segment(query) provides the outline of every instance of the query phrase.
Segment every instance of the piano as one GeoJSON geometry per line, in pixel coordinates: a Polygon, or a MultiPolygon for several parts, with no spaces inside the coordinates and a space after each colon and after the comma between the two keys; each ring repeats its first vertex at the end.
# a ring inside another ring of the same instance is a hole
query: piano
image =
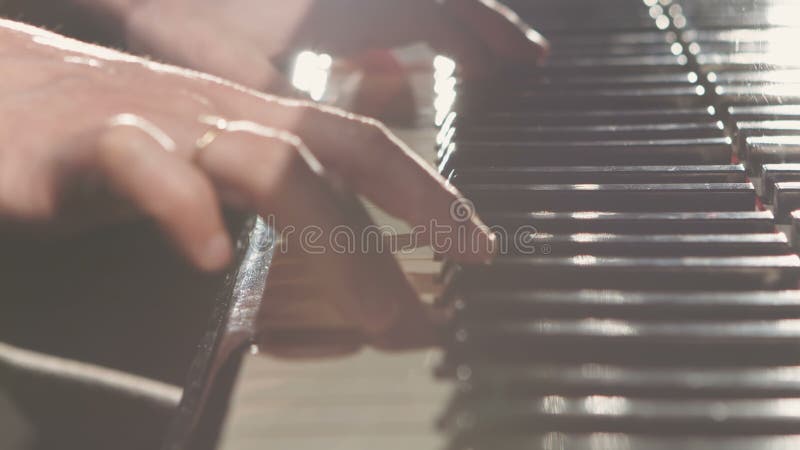
{"type": "MultiPolygon", "coordinates": [[[[451,65],[436,75],[441,82],[436,117],[439,132],[435,144],[439,171],[470,198],[482,218],[499,234],[505,251],[490,265],[443,264],[437,305],[452,312],[434,375],[452,387],[452,395],[439,406],[434,427],[448,450],[787,450],[800,448],[800,207],[800,63],[795,46],[800,36],[800,4],[791,0],[508,0],[507,4],[552,41],[552,55],[541,67],[488,82],[455,81],[451,65]]],[[[211,320],[192,362],[185,361],[163,378],[173,382],[181,368],[189,370],[163,444],[164,449],[214,449],[253,337],[251,324],[270,288],[274,237],[264,223],[252,218],[238,223],[240,266],[225,279],[213,280],[221,294],[203,301],[211,320]]]]}
{"type": "Polygon", "coordinates": [[[502,254],[490,265],[443,264],[439,306],[453,311],[436,375],[452,384],[453,392],[435,424],[448,450],[800,449],[800,222],[800,62],[791,44],[800,34],[800,3],[781,0],[511,0],[506,3],[550,39],[553,53],[542,67],[488,82],[455,82],[451,64],[437,74],[438,170],[466,195],[500,238],[502,254]]]}

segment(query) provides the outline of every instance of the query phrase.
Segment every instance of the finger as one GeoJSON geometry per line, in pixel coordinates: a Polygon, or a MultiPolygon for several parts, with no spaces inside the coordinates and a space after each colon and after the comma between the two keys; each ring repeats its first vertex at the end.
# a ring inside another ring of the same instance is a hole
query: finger
{"type": "Polygon", "coordinates": [[[463,261],[488,261],[493,255],[494,239],[473,210],[461,211],[466,204],[456,189],[448,185],[430,166],[380,123],[373,120],[340,112],[334,109],[307,106],[292,109],[271,116],[278,127],[295,130],[309,146],[325,167],[336,173],[350,188],[366,197],[392,215],[403,219],[416,228],[416,238],[432,244],[436,251],[463,261]]]}
{"type": "Polygon", "coordinates": [[[368,50],[386,49],[426,41],[435,49],[459,61],[466,74],[476,77],[486,73],[493,65],[493,56],[480,37],[470,32],[432,0],[408,0],[394,1],[352,0],[345,6],[329,1],[316,2],[309,16],[309,27],[318,37],[314,43],[315,47],[341,55],[353,55],[368,50]]]}
{"type": "Polygon", "coordinates": [[[495,249],[494,238],[476,214],[461,214],[456,217],[451,213],[462,205],[463,197],[415,153],[377,121],[313,103],[245,95],[231,96],[229,89],[220,89],[214,99],[241,117],[259,117],[264,124],[277,129],[290,130],[304,141],[328,170],[334,173],[354,191],[365,196],[384,210],[414,226],[422,243],[433,241],[432,229],[443,238],[433,248],[438,252],[466,262],[483,262],[491,260],[495,249]]]}
{"type": "Polygon", "coordinates": [[[373,339],[370,343],[373,347],[389,351],[402,351],[423,349],[436,346],[442,343],[442,337],[441,332],[445,322],[444,317],[441,312],[432,307],[418,303],[416,312],[407,310],[408,314],[398,316],[395,322],[395,326],[377,339],[373,339]]]}
{"type": "Polygon", "coordinates": [[[417,116],[417,109],[410,77],[411,73],[398,60],[390,50],[368,52],[358,58],[354,58],[351,62],[363,72],[363,76],[356,92],[350,109],[356,113],[378,118],[384,121],[393,123],[411,125],[417,116]]]}
{"type": "Polygon", "coordinates": [[[339,358],[355,354],[364,347],[362,343],[346,344],[331,344],[323,343],[292,346],[282,346],[268,343],[258,347],[265,353],[280,359],[299,361],[308,360],[314,360],[334,358],[339,358]]]}
{"type": "Polygon", "coordinates": [[[234,33],[211,29],[208,22],[188,18],[182,24],[182,28],[154,27],[146,21],[152,21],[152,14],[147,12],[145,8],[140,8],[141,12],[130,19],[129,27],[132,31],[129,37],[129,46],[141,54],[157,54],[175,64],[215,75],[244,85],[251,88],[281,95],[292,95],[294,91],[289,81],[269,60],[262,50],[253,42],[234,33]]]}
{"type": "Polygon", "coordinates": [[[98,137],[94,154],[94,165],[114,190],[131,201],[134,205],[157,222],[190,260],[199,268],[208,271],[218,271],[230,262],[232,255],[232,246],[224,225],[217,199],[211,184],[200,171],[180,159],[173,156],[147,131],[135,126],[116,126],[105,131],[98,137]]]}
{"type": "Polygon", "coordinates": [[[517,14],[510,9],[495,0],[449,0],[444,3],[444,9],[475,33],[495,55],[508,64],[535,63],[547,54],[549,45],[544,37],[522,21],[517,14]]]}
{"type": "Polygon", "coordinates": [[[307,251],[309,268],[327,289],[326,293],[339,308],[343,315],[372,335],[379,335],[393,326],[397,312],[419,300],[391,254],[335,251],[330,246],[330,237],[344,225],[357,236],[362,225],[352,221],[353,215],[346,211],[319,173],[318,165],[307,153],[297,139],[241,133],[224,133],[197,160],[218,186],[241,193],[257,211],[266,217],[274,216],[286,238],[300,241],[307,251]],[[295,226],[295,232],[290,236],[282,229],[287,225],[295,226]]]}
{"type": "MultiPolygon", "coordinates": [[[[184,61],[185,65],[205,72],[210,73],[260,91],[270,92],[279,95],[291,96],[297,94],[291,83],[269,60],[262,52],[249,41],[241,40],[224,44],[218,43],[197,59],[190,56],[191,61],[184,61]],[[246,64],[241,63],[246,60],[246,64]]],[[[186,55],[183,51],[180,55],[186,55]]]]}
{"type": "Polygon", "coordinates": [[[493,72],[496,60],[489,47],[478,34],[472,33],[451,15],[439,6],[431,3],[433,9],[426,16],[431,19],[423,28],[426,32],[425,37],[430,46],[438,52],[455,60],[459,63],[460,74],[466,78],[479,79],[484,78],[493,72]]]}
{"type": "Polygon", "coordinates": [[[279,358],[296,360],[343,357],[357,352],[364,346],[365,336],[357,331],[339,330],[324,331],[307,329],[297,329],[281,331],[277,330],[259,334],[256,340],[259,351],[279,358]]]}

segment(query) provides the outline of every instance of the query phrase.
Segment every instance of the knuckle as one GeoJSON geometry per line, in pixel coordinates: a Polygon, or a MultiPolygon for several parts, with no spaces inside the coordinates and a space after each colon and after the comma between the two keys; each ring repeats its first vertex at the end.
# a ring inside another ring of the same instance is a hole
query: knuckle
{"type": "Polygon", "coordinates": [[[45,222],[50,221],[56,218],[58,210],[54,197],[42,189],[33,188],[29,189],[24,189],[16,195],[7,195],[0,194],[0,204],[5,204],[11,217],[25,221],[36,222],[45,222]]]}

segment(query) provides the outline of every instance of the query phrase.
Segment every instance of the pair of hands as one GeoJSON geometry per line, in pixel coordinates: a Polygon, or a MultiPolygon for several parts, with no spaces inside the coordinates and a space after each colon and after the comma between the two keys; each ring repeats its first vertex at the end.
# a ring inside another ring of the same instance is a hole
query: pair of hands
{"type": "MultiPolygon", "coordinates": [[[[263,94],[245,87],[266,89],[284,84],[273,64],[302,45],[347,54],[424,39],[438,49],[461,60],[468,74],[481,76],[497,65],[534,62],[544,52],[543,41],[507,10],[485,0],[452,0],[443,7],[429,0],[346,0],[342,3],[325,0],[226,0],[147,0],[122,8],[131,47],[165,60],[234,80],[237,84],[202,73],[152,62],[9,21],[0,21],[0,57],[4,83],[0,88],[0,141],[10,144],[0,148],[0,219],[26,223],[48,223],[75,215],[86,217],[84,204],[95,210],[105,198],[103,188],[113,192],[111,210],[123,203],[152,218],[194,265],[203,270],[218,271],[231,262],[232,246],[223,224],[221,209],[223,204],[279,217],[279,226],[316,227],[328,232],[343,225],[358,229],[368,225],[366,218],[352,216],[337,200],[329,179],[335,178],[395,216],[425,230],[434,222],[449,227],[453,242],[462,234],[478,238],[465,254],[454,247],[448,256],[472,262],[490,259],[492,237],[477,217],[462,223],[451,216],[451,208],[461,196],[377,121],[311,103],[263,94]],[[203,149],[196,143],[215,129],[215,123],[227,123],[203,149]]],[[[415,292],[391,255],[327,252],[311,257],[309,270],[343,317],[371,336],[386,336],[404,324],[424,324],[426,316],[415,292]]],[[[122,6],[126,0],[108,0],[122,6]]]]}

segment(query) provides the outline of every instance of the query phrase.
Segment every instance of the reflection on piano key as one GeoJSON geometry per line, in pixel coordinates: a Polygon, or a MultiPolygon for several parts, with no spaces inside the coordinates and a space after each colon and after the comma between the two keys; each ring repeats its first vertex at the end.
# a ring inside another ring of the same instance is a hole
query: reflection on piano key
{"type": "Polygon", "coordinates": [[[477,363],[457,365],[450,373],[442,374],[455,377],[461,386],[470,390],[473,401],[487,395],[492,386],[505,386],[507,391],[523,395],[608,395],[645,396],[653,398],[686,397],[712,398],[753,397],[779,398],[800,396],[800,366],[754,367],[646,367],[631,365],[616,365],[589,363],[579,364],[555,363],[485,364],[477,363]]]}
{"type": "Polygon", "coordinates": [[[577,319],[589,317],[649,320],[718,319],[758,320],[800,318],[800,291],[758,291],[746,292],[724,291],[700,292],[679,292],[613,291],[582,290],[546,291],[535,289],[481,289],[459,293],[451,300],[454,304],[456,320],[463,318],[470,320],[501,321],[525,318],[573,318],[577,319]]]}
{"type": "Polygon", "coordinates": [[[563,289],[577,286],[594,289],[613,289],[618,288],[648,290],[673,289],[684,291],[695,290],[711,290],[722,287],[746,289],[783,289],[795,287],[800,273],[800,260],[794,255],[778,256],[716,257],[668,257],[658,258],[636,257],[598,257],[584,255],[572,257],[525,256],[500,257],[491,266],[462,266],[451,268],[445,279],[452,284],[451,291],[491,287],[530,287],[563,289]]]}
{"type": "Polygon", "coordinates": [[[743,165],[697,165],[695,166],[558,166],[554,167],[542,166],[525,166],[478,168],[464,168],[453,172],[449,180],[456,186],[476,184],[549,184],[558,183],[581,184],[616,184],[639,183],[746,183],[745,169],[743,165]]]}
{"type": "Polygon", "coordinates": [[[800,211],[795,210],[791,214],[791,236],[792,244],[795,250],[796,251],[800,251],[800,211]]]}
{"type": "Polygon", "coordinates": [[[629,234],[713,234],[750,233],[770,233],[775,231],[774,217],[771,211],[697,212],[686,212],[682,213],[666,212],[662,213],[598,212],[495,212],[489,211],[481,214],[482,218],[492,227],[498,227],[508,230],[516,230],[525,227],[532,227],[539,232],[550,233],[606,233],[629,234]]]}
{"type": "Polygon", "coordinates": [[[479,211],[524,211],[539,208],[552,211],[587,211],[591,210],[629,212],[718,211],[748,211],[754,209],[755,199],[755,189],[751,183],[723,183],[679,184],[594,184],[552,185],[493,184],[461,185],[460,190],[475,203],[479,211]]]}
{"type": "Polygon", "coordinates": [[[649,256],[653,257],[670,256],[735,256],[758,255],[779,255],[791,253],[786,237],[781,233],[758,234],[670,235],[635,235],[591,234],[555,235],[539,233],[526,238],[525,244],[534,248],[547,248],[548,255],[563,256],[593,255],[598,256],[649,256]]]}
{"type": "Polygon", "coordinates": [[[467,439],[456,440],[447,450],[548,450],[559,449],[582,450],[608,450],[631,449],[662,450],[751,450],[755,449],[772,450],[793,450],[800,446],[800,435],[772,436],[725,436],[629,434],[604,432],[584,433],[533,432],[522,434],[514,434],[471,436],[467,439]]]}
{"type": "MultiPolygon", "coordinates": [[[[594,125],[573,126],[569,125],[511,126],[474,126],[467,129],[457,129],[447,135],[448,139],[442,141],[441,145],[447,145],[451,142],[464,143],[491,140],[498,142],[527,140],[536,141],[555,141],[562,140],[566,141],[615,140],[695,138],[724,138],[722,121],[710,121],[705,123],[670,123],[648,124],[594,125]]],[[[784,123],[775,124],[776,128],[783,124],[782,129],[790,128],[794,123],[784,123]]]]}
{"type": "Polygon", "coordinates": [[[761,321],[749,320],[715,320],[645,321],[630,319],[560,319],[534,318],[527,320],[519,319],[500,322],[490,322],[461,320],[454,324],[449,347],[447,364],[470,365],[495,363],[520,365],[530,361],[637,365],[712,366],[796,365],[800,362],[798,354],[799,321],[795,319],[761,321]]]}
{"type": "Polygon", "coordinates": [[[651,165],[686,165],[705,164],[722,165],[730,163],[733,151],[732,139],[725,138],[708,138],[686,139],[597,141],[561,141],[471,142],[463,144],[452,144],[442,152],[441,172],[446,173],[455,168],[477,166],[537,165],[630,165],[634,164],[651,165]]]}
{"type": "Polygon", "coordinates": [[[705,400],[628,398],[612,396],[526,396],[498,395],[491,399],[477,399],[471,404],[469,397],[450,406],[452,413],[443,419],[442,426],[447,432],[460,438],[480,438],[497,434],[528,435],[552,430],[570,433],[612,432],[651,435],[740,435],[761,436],[769,434],[783,435],[795,432],[800,425],[800,399],[787,398],[775,399],[717,399],[705,400]]]}

